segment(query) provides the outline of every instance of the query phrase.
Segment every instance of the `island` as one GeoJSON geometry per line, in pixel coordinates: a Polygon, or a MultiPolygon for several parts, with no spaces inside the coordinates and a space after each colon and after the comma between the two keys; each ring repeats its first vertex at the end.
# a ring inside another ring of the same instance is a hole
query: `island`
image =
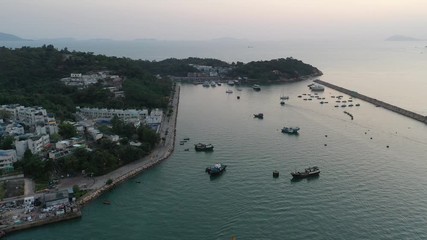
{"type": "Polygon", "coordinates": [[[302,80],[323,74],[317,68],[292,58],[283,58],[274,60],[244,63],[227,63],[221,60],[205,58],[167,59],[160,61],[137,60],[99,55],[89,52],[80,52],[58,49],[50,44],[35,48],[25,47],[13,49],[0,47],[0,123],[0,227],[0,231],[6,233],[82,216],[80,208],[88,202],[121,183],[168,158],[174,152],[176,119],[178,111],[180,89],[177,81],[194,83],[211,79],[224,82],[237,79],[243,84],[252,82],[267,83],[302,80]]]}

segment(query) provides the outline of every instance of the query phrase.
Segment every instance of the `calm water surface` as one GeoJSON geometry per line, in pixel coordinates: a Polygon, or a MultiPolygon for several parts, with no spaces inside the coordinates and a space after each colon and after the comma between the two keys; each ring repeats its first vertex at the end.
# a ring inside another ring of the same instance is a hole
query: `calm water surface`
{"type": "MultiPolygon", "coordinates": [[[[427,200],[426,173],[427,125],[415,121],[355,99],[353,103],[361,103],[360,107],[335,108],[335,99],[330,96],[342,95],[328,88],[321,94],[329,104],[320,104],[318,100],[305,101],[297,96],[309,92],[306,81],[292,84],[263,86],[259,93],[244,85],[241,91],[225,85],[212,88],[182,84],[177,129],[177,142],[186,136],[192,139],[184,145],[177,145],[176,150],[170,159],[117,188],[84,208],[82,219],[48,226],[11,235],[8,239],[228,239],[232,236],[245,239],[427,239],[427,200]],[[289,173],[313,165],[320,166],[320,177],[293,182],[289,173]],[[229,165],[223,175],[212,179],[204,172],[205,168],[217,162],[229,165]],[[195,153],[192,145],[198,142],[211,143],[216,147],[213,153],[195,153]],[[285,126],[300,126],[299,136],[284,135],[279,130],[285,126]],[[291,96],[284,107],[278,103],[282,94],[291,96]],[[253,113],[264,113],[264,120],[253,119],[253,113]],[[280,177],[275,180],[272,176],[272,170],[280,170],[280,177]],[[354,120],[344,113],[344,109],[353,114],[354,120]],[[112,201],[111,205],[101,204],[106,199],[112,201]],[[229,88],[233,90],[233,94],[224,93],[229,88]]],[[[322,79],[399,106],[427,115],[424,98],[427,87],[427,55],[422,42],[385,42],[367,43],[308,42],[252,43],[253,49],[245,45],[196,43],[165,47],[160,43],[134,43],[130,44],[104,43],[67,46],[71,49],[83,50],[112,55],[153,60],[171,57],[213,57],[228,61],[250,61],[292,56],[317,67],[324,72],[322,79]]]]}
{"type": "Polygon", "coordinates": [[[427,213],[426,165],[427,126],[423,124],[355,99],[362,106],[344,109],[354,114],[354,121],[344,114],[342,108],[335,108],[334,95],[342,95],[329,89],[320,94],[329,104],[320,104],[318,100],[306,101],[296,96],[308,92],[306,85],[310,82],[301,82],[292,84],[265,86],[258,92],[243,86],[241,91],[225,85],[214,88],[204,88],[200,86],[182,85],[177,128],[177,142],[184,137],[191,137],[190,141],[183,146],[178,144],[175,152],[170,159],[96,200],[84,209],[82,219],[31,230],[13,235],[8,239],[229,239],[234,235],[242,239],[426,239],[427,213]],[[292,182],[289,172],[314,165],[319,166],[322,172],[318,178],[292,182]],[[220,161],[229,166],[223,175],[212,179],[204,172],[204,168],[220,161]],[[192,145],[198,142],[213,143],[216,149],[211,153],[195,152],[192,145]],[[279,130],[284,126],[299,126],[301,130],[298,136],[283,135],[279,130]],[[289,95],[290,99],[284,107],[279,104],[281,94],[289,95]],[[253,118],[253,113],[263,112],[265,116],[263,120],[253,118]],[[272,170],[280,170],[280,178],[272,178],[272,170]],[[112,201],[111,205],[101,204],[106,199],[112,201]],[[224,93],[228,88],[234,90],[233,94],[224,93]]]}

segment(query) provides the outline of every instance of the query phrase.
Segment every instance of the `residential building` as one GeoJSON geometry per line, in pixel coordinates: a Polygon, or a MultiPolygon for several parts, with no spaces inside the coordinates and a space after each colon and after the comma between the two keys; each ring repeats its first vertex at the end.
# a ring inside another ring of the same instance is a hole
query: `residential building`
{"type": "Polygon", "coordinates": [[[127,110],[119,109],[111,109],[101,108],[103,109],[95,108],[83,108],[77,107],[76,109],[78,113],[86,117],[91,119],[106,118],[110,118],[110,119],[116,116],[122,120],[127,121],[125,120],[136,119],[145,119],[148,114],[148,110],[144,109],[143,110],[131,109],[125,109],[127,110]]]}
{"type": "Polygon", "coordinates": [[[0,150],[0,170],[6,169],[5,170],[13,169],[13,163],[17,161],[17,155],[16,150],[12,149],[14,150],[0,150]]]}

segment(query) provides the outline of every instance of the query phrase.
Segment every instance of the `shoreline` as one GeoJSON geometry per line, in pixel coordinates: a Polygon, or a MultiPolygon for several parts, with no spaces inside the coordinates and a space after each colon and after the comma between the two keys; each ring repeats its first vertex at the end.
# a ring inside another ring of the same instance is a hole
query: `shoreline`
{"type": "Polygon", "coordinates": [[[123,166],[108,174],[99,177],[96,181],[100,181],[105,180],[103,186],[93,189],[79,200],[78,203],[81,207],[83,207],[90,202],[110,190],[132,178],[146,170],[151,168],[157,165],[170,157],[174,151],[176,135],[176,125],[178,113],[178,109],[180,92],[180,86],[176,84],[174,95],[172,101],[173,110],[172,114],[169,119],[166,129],[163,123],[162,124],[160,132],[161,136],[165,136],[166,139],[162,146],[159,146],[153,151],[148,155],[142,159],[130,164],[123,166]],[[170,134],[169,141],[168,140],[168,135],[165,135],[165,131],[173,130],[173,134],[170,134]],[[119,176],[114,176],[116,172],[121,170],[125,170],[124,174],[119,174],[119,176]],[[112,184],[107,185],[106,182],[109,179],[113,180],[112,184]],[[126,171],[131,166],[135,167],[131,171],[126,171]],[[172,120],[172,123],[169,121],[172,120]],[[172,127],[172,129],[168,128],[172,127]]]}
{"type": "Polygon", "coordinates": [[[176,136],[176,128],[180,91],[180,86],[176,85],[171,101],[173,111],[171,116],[165,118],[160,127],[160,136],[164,136],[165,140],[159,143],[155,149],[148,155],[141,159],[123,166],[105,175],[94,178],[91,186],[89,187],[90,191],[84,195],[81,199],[76,202],[78,207],[76,210],[63,216],[41,220],[23,223],[18,225],[3,226],[0,230],[7,234],[24,230],[36,227],[44,226],[50,224],[65,221],[82,217],[81,209],[87,204],[99,197],[106,192],[125,182],[146,170],[155,166],[168,159],[174,151],[176,136]],[[105,184],[108,179],[114,180],[111,184],[105,184]],[[170,134],[165,133],[170,132],[170,134]]]}

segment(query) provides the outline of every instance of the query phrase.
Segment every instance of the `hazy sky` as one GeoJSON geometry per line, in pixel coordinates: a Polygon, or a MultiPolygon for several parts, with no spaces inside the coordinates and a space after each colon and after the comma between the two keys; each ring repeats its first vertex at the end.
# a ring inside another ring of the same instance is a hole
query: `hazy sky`
{"type": "Polygon", "coordinates": [[[427,0],[0,0],[0,31],[32,39],[70,37],[81,39],[102,38],[122,39],[151,38],[171,40],[209,39],[227,37],[257,40],[276,40],[302,38],[367,37],[383,39],[391,35],[398,34],[427,39],[427,0]]]}

